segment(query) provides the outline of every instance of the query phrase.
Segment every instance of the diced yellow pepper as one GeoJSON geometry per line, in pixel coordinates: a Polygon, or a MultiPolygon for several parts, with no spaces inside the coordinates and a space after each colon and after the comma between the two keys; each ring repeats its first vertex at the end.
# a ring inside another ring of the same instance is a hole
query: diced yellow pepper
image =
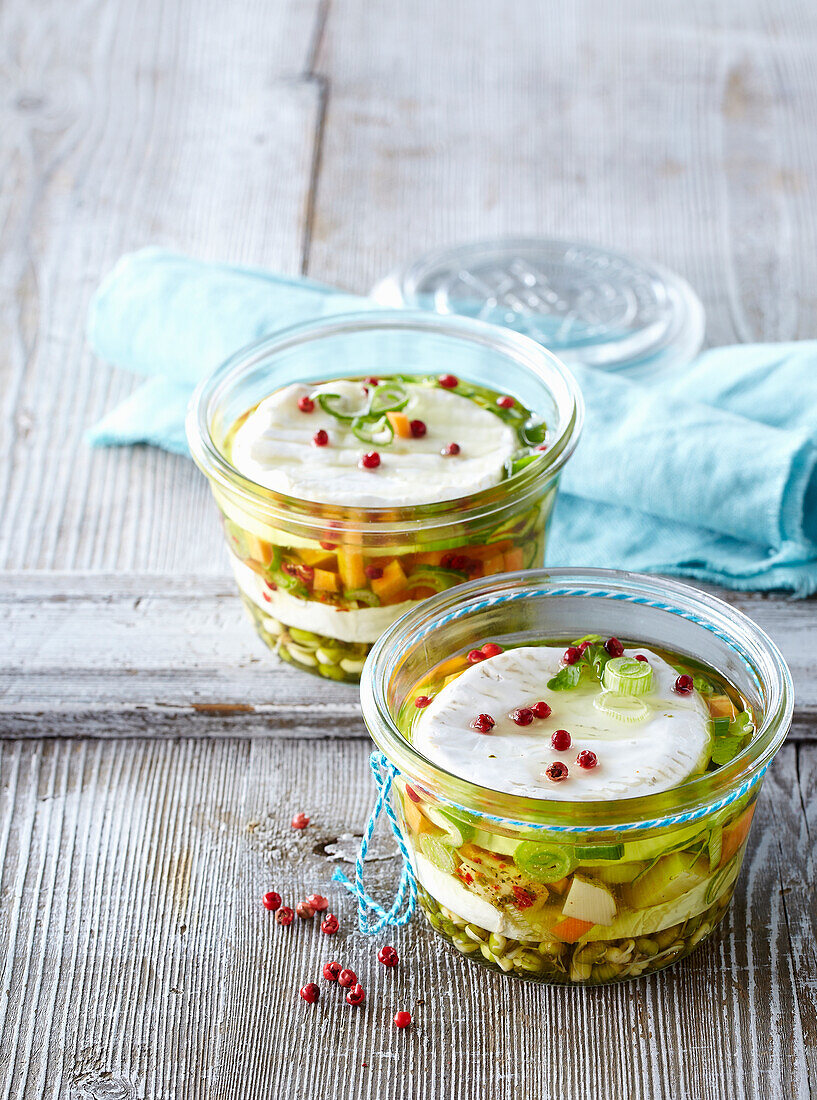
{"type": "Polygon", "coordinates": [[[500,554],[496,556],[488,559],[483,564],[483,576],[487,576],[500,573],[504,571],[504,555],[500,554]]]}
{"type": "Polygon", "coordinates": [[[371,580],[372,591],[383,601],[392,598],[406,588],[406,576],[399,561],[395,559],[384,568],[382,577],[371,580]]]}
{"type": "Polygon", "coordinates": [[[322,549],[312,549],[304,548],[297,551],[298,555],[305,564],[315,567],[330,568],[334,568],[336,563],[334,551],[329,551],[322,549]]]}
{"type": "Polygon", "coordinates": [[[509,572],[517,571],[522,569],[524,564],[523,553],[521,547],[516,547],[504,553],[504,571],[509,572]]]}
{"type": "Polygon", "coordinates": [[[365,587],[367,582],[362,552],[340,548],[337,552],[338,564],[342,584],[345,589],[360,589],[365,587]]]}
{"type": "Polygon", "coordinates": [[[410,422],[408,418],[404,413],[397,411],[388,411],[386,415],[393,429],[396,436],[407,439],[412,437],[410,422]]]}
{"type": "Polygon", "coordinates": [[[337,573],[317,568],[314,569],[313,588],[318,591],[333,592],[338,592],[340,588],[339,577],[337,573]]]}
{"type": "Polygon", "coordinates": [[[245,532],[245,536],[250,556],[254,560],[260,562],[267,567],[272,561],[274,550],[273,544],[249,532],[245,532]]]}
{"type": "Polygon", "coordinates": [[[421,564],[439,566],[441,563],[444,555],[444,551],[428,551],[414,554],[414,563],[419,565],[421,564]]]}

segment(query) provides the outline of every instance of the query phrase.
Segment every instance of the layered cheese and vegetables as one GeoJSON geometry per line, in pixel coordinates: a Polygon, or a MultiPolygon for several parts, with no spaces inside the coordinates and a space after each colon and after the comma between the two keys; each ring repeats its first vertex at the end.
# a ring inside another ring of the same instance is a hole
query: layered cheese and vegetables
{"type": "Polygon", "coordinates": [[[571,644],[547,643],[504,649],[493,642],[447,661],[416,687],[401,716],[402,729],[417,751],[447,772],[481,787],[526,798],[566,801],[575,805],[577,832],[518,830],[469,813],[398,778],[398,809],[407,832],[422,903],[432,924],[462,952],[507,972],[554,982],[602,983],[633,977],[676,961],[708,935],[726,910],[737,877],[754,808],[754,792],[701,819],[656,829],[603,832],[581,831],[581,804],[610,802],[670,791],[729,762],[750,742],[754,731],[751,711],[731,685],[713,671],[656,648],[592,636],[571,644]]]}
{"type": "Polygon", "coordinates": [[[552,491],[515,511],[512,492],[499,520],[472,525],[467,517],[422,521],[424,507],[471,499],[546,457],[549,443],[546,423],[509,395],[472,385],[452,375],[345,378],[319,384],[292,384],[271,394],[240,417],[227,437],[226,457],[240,474],[262,487],[314,505],[314,538],[296,537],[222,504],[229,548],[238,585],[263,639],[287,660],[334,680],[357,680],[370,645],[396,619],[418,601],[463,581],[542,564],[545,527],[552,503],[552,491]],[[363,535],[351,535],[345,525],[322,516],[327,507],[353,510],[363,535]]]}

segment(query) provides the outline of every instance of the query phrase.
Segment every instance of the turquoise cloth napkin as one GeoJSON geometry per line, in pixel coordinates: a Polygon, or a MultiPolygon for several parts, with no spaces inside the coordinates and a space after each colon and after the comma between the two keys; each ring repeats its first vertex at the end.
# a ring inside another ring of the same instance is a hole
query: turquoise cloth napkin
{"type": "MultiPolygon", "coordinates": [[[[583,366],[573,368],[586,398],[587,416],[583,439],[565,470],[548,549],[550,565],[584,565],[686,575],[740,589],[785,588],[801,596],[817,591],[817,340],[796,343],[728,347],[708,351],[674,376],[645,385],[583,366]]],[[[261,270],[200,262],[156,248],[125,256],[101,286],[90,306],[88,341],[102,359],[149,379],[89,431],[90,443],[101,446],[145,443],[186,454],[184,412],[194,385],[240,347],[285,326],[334,313],[378,307],[373,302],[305,279],[290,279],[261,270]]]]}

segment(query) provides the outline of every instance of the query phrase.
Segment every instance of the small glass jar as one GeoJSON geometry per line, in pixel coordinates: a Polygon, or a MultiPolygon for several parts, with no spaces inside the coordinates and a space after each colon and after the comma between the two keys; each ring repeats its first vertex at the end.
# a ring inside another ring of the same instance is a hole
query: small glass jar
{"type": "Polygon", "coordinates": [[[615,571],[561,568],[523,573],[469,583],[425,602],[389,629],[372,649],[361,683],[363,714],[373,740],[396,771],[390,795],[411,860],[421,907],[435,930],[469,959],[518,977],[560,984],[606,984],[657,971],[685,956],[710,935],[729,907],[763,776],[791,726],[794,687],[779,649],[749,618],[718,599],[678,582],[615,571]],[[476,785],[442,769],[417,752],[400,730],[419,683],[441,664],[489,641],[508,646],[550,639],[570,640],[590,632],[652,645],[704,663],[724,677],[744,698],[754,714],[756,732],[748,746],[729,763],[669,791],[631,799],[571,802],[521,797],[476,785]],[[596,909],[595,922],[566,918],[561,909],[576,879],[596,909]],[[526,908],[536,904],[535,920],[526,908]]]}
{"type": "Polygon", "coordinates": [[[190,406],[186,430],[194,459],[206,476],[222,514],[229,552],[241,595],[261,638],[285,660],[328,679],[357,682],[371,644],[395,619],[431,593],[420,584],[411,587],[411,574],[418,564],[465,559],[476,577],[540,565],[560,473],[578,440],[583,414],[582,397],[571,374],[551,353],[523,335],[469,319],[403,311],[376,311],[332,317],[291,328],[237,353],[199,386],[190,406]],[[547,450],[502,483],[466,497],[420,506],[359,509],[300,500],[265,488],[243,476],[227,459],[229,436],[239,418],[269,394],[292,383],[393,374],[454,374],[463,380],[507,392],[547,423],[547,450]]]}

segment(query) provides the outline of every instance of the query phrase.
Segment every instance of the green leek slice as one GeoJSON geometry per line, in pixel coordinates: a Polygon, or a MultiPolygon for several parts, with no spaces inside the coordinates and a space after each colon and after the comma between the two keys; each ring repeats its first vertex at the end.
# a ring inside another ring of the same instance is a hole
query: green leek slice
{"type": "Polygon", "coordinates": [[[367,414],[368,402],[364,394],[361,394],[361,404],[357,409],[345,410],[348,399],[342,395],[333,393],[322,393],[317,395],[317,399],[322,410],[341,422],[351,422],[357,417],[367,414]]]}
{"type": "Polygon", "coordinates": [[[615,719],[624,723],[636,723],[644,720],[650,712],[650,707],[640,699],[630,695],[620,695],[607,691],[602,691],[593,701],[593,705],[601,714],[615,719]]]}
{"type": "Polygon", "coordinates": [[[518,867],[532,878],[543,883],[553,882],[563,878],[575,868],[575,861],[570,851],[560,845],[528,841],[524,841],[519,844],[514,853],[514,859],[518,867]]]}
{"type": "Polygon", "coordinates": [[[382,415],[389,411],[398,411],[402,409],[408,404],[409,396],[404,387],[393,382],[382,383],[376,387],[370,397],[369,408],[369,415],[382,415]]]}
{"type": "Polygon", "coordinates": [[[353,434],[364,443],[377,444],[384,446],[392,442],[394,434],[394,429],[387,417],[381,416],[374,418],[367,416],[357,416],[352,421],[351,426],[353,434]]]}
{"type": "Polygon", "coordinates": [[[603,685],[606,690],[624,696],[640,696],[648,693],[652,686],[653,672],[650,664],[630,657],[622,656],[613,658],[607,661],[603,670],[603,685]]]}

